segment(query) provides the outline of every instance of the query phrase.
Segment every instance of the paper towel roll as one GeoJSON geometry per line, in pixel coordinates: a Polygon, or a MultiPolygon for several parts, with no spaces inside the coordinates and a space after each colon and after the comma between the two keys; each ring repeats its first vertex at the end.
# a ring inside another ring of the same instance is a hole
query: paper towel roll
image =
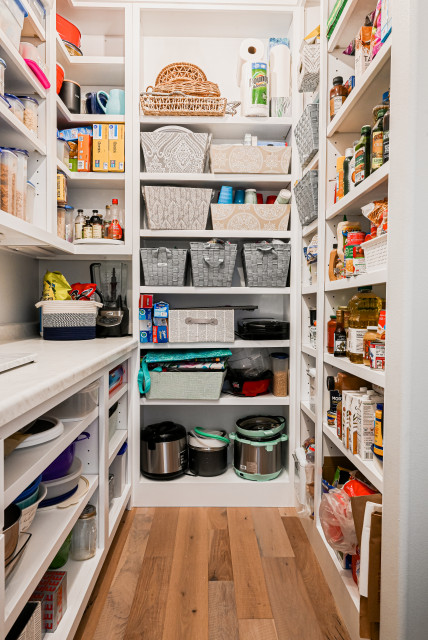
{"type": "Polygon", "coordinates": [[[249,61],[258,62],[263,61],[265,50],[264,44],[261,40],[254,38],[248,38],[243,40],[240,46],[239,52],[236,78],[238,87],[241,87],[242,68],[245,62],[249,61]]]}
{"type": "Polygon", "coordinates": [[[267,64],[262,62],[248,61],[243,64],[242,70],[241,93],[241,116],[248,116],[265,117],[269,115],[267,76],[267,64]],[[259,77],[253,78],[253,71],[259,77]],[[255,93],[255,97],[253,99],[253,89],[255,93]]]}
{"type": "Polygon", "coordinates": [[[289,47],[283,44],[278,44],[271,49],[269,59],[269,90],[271,98],[286,97],[290,97],[290,82],[291,56],[289,47]]]}

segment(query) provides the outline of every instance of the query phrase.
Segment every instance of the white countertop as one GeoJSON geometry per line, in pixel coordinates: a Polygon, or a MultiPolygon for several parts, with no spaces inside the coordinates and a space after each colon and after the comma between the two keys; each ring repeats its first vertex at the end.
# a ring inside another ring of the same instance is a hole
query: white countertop
{"type": "Polygon", "coordinates": [[[0,374],[0,427],[4,425],[78,382],[136,348],[139,343],[132,336],[120,338],[103,338],[85,341],[48,341],[38,337],[6,343],[0,343],[0,354],[8,352],[23,353],[37,353],[37,361],[0,374]]]}

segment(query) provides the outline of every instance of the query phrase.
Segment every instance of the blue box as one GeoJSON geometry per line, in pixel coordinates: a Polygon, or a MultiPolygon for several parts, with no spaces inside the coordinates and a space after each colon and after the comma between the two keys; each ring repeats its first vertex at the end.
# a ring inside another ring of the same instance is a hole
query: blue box
{"type": "Polygon", "coordinates": [[[153,334],[151,330],[150,331],[146,331],[140,330],[140,343],[152,343],[153,341],[153,334]]]}
{"type": "Polygon", "coordinates": [[[153,310],[153,318],[168,318],[169,314],[169,304],[165,302],[157,302],[159,303],[154,303],[153,310]]]}
{"type": "Polygon", "coordinates": [[[153,342],[156,343],[167,343],[168,341],[168,327],[166,326],[154,326],[153,329],[153,342]]]}
{"type": "Polygon", "coordinates": [[[140,308],[139,311],[139,320],[150,320],[151,322],[152,318],[152,309],[148,308],[140,308]]]}

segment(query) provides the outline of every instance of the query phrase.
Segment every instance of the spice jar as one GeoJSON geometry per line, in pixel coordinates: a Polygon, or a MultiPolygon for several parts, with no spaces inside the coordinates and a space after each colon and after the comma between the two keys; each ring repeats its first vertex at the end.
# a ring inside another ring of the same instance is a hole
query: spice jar
{"type": "Polygon", "coordinates": [[[0,169],[1,173],[0,184],[0,206],[1,210],[14,215],[15,211],[16,181],[17,169],[18,160],[16,154],[9,149],[0,146],[0,169]]]}
{"type": "Polygon", "coordinates": [[[94,556],[96,552],[97,536],[96,509],[94,505],[88,504],[82,512],[73,529],[71,544],[71,557],[75,560],[85,560],[94,556]]]}
{"type": "Polygon", "coordinates": [[[283,397],[288,395],[288,356],[286,353],[271,353],[272,370],[273,374],[273,395],[283,397]]]}
{"type": "Polygon", "coordinates": [[[98,210],[92,210],[92,215],[90,219],[90,220],[92,227],[92,238],[97,239],[102,239],[103,231],[102,219],[99,215],[98,210]]]}
{"type": "Polygon", "coordinates": [[[21,101],[24,106],[23,122],[26,127],[37,135],[38,121],[38,109],[39,103],[35,98],[28,96],[19,96],[19,100],[21,101]]]}
{"type": "Polygon", "coordinates": [[[377,333],[377,326],[368,326],[365,334],[363,338],[363,364],[369,367],[371,366],[370,355],[370,345],[371,341],[377,341],[379,337],[377,333]]]}
{"type": "Polygon", "coordinates": [[[92,239],[93,237],[93,231],[91,222],[89,217],[87,217],[84,225],[82,231],[82,235],[83,239],[92,239]]]}
{"type": "Polygon", "coordinates": [[[338,112],[342,105],[345,101],[348,95],[348,90],[343,84],[343,77],[339,76],[333,79],[333,87],[330,92],[330,120],[332,120],[338,112]]]}

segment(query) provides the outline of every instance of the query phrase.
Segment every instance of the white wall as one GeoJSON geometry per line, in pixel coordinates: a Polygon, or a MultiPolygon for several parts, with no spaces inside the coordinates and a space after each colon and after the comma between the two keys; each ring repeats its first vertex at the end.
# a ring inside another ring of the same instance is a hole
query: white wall
{"type": "Polygon", "coordinates": [[[32,258],[26,257],[8,252],[0,251],[0,326],[9,323],[20,323],[37,321],[37,311],[33,305],[39,300],[41,292],[38,271],[38,261],[32,258]]]}

